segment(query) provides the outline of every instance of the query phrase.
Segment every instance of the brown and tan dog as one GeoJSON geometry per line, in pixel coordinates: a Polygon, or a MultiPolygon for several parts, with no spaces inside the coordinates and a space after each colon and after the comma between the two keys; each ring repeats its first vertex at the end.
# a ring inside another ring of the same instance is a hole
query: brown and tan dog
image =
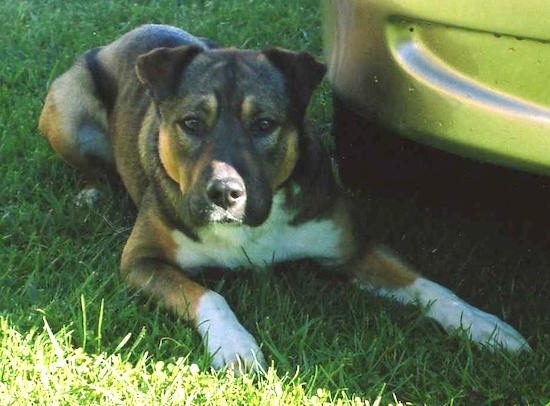
{"type": "Polygon", "coordinates": [[[359,283],[404,303],[415,302],[426,308],[426,313],[449,331],[461,327],[468,328],[473,341],[517,350],[528,347],[524,338],[506,323],[465,303],[448,290],[418,275],[385,248],[367,247],[355,230],[348,202],[333,178],[330,162],[317,137],[304,132],[304,114],[311,95],[325,73],[325,67],[308,54],[272,48],[261,52],[211,48],[208,43],[171,26],[147,25],[131,31],[109,45],[89,51],[51,85],[40,120],[40,129],[52,146],[68,163],[89,173],[116,169],[139,211],[136,222],[122,255],[121,272],[132,287],[144,291],[184,320],[192,322],[202,336],[216,368],[242,364],[252,370],[266,365],[259,347],[252,335],[242,327],[222,296],[193,281],[190,276],[202,267],[236,268],[252,264],[263,266],[286,260],[312,258],[341,272],[350,272],[359,283]]]}

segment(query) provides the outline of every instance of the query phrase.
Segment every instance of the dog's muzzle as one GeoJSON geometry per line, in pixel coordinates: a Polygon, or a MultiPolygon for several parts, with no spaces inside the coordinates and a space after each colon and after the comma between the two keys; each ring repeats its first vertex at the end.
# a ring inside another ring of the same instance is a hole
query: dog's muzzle
{"type": "Polygon", "coordinates": [[[243,215],[246,204],[246,190],[242,181],[237,178],[220,178],[211,180],[207,186],[206,193],[209,200],[212,203],[216,206],[235,214],[243,215]]]}
{"type": "Polygon", "coordinates": [[[243,180],[236,170],[231,165],[220,162],[215,162],[212,166],[212,174],[210,179],[207,183],[205,192],[207,200],[211,206],[210,221],[215,222],[241,222],[244,220],[247,201],[246,187],[243,180]]]}

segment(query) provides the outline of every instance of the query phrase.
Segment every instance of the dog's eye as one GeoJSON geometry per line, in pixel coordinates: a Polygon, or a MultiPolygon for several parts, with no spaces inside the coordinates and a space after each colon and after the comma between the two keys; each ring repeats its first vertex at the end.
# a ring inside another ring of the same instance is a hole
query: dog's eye
{"type": "Polygon", "coordinates": [[[277,122],[271,119],[265,118],[261,118],[257,120],[256,120],[254,124],[254,131],[259,135],[267,135],[273,132],[278,126],[277,122]]]}
{"type": "Polygon", "coordinates": [[[195,134],[199,133],[202,127],[202,123],[201,122],[198,118],[194,117],[187,117],[177,122],[179,123],[178,124],[182,130],[188,133],[195,134]]]}

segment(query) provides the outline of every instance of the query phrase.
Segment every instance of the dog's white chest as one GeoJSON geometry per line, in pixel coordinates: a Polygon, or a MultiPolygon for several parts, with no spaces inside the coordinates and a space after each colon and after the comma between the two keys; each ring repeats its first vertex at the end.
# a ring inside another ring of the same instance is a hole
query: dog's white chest
{"type": "Polygon", "coordinates": [[[295,226],[289,224],[293,216],[283,208],[284,196],[280,193],[275,196],[270,216],[265,223],[257,227],[252,227],[240,225],[222,224],[209,226],[200,231],[200,242],[193,241],[184,234],[177,230],[173,230],[172,237],[177,246],[176,261],[184,269],[203,267],[217,267],[234,268],[246,266],[254,266],[265,267],[277,262],[306,258],[314,258],[331,261],[338,260],[340,256],[340,243],[342,230],[330,219],[308,222],[295,226]]]}

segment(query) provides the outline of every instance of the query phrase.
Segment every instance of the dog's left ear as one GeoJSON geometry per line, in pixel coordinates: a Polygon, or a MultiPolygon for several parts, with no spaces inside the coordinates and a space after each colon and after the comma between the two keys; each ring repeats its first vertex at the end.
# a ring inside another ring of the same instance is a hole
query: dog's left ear
{"type": "Polygon", "coordinates": [[[279,48],[271,48],[263,51],[263,53],[272,64],[285,75],[292,98],[300,103],[300,106],[305,109],[314,90],[322,80],[326,72],[326,66],[317,60],[311,54],[304,52],[295,52],[279,48]]]}
{"type": "Polygon", "coordinates": [[[157,101],[161,100],[174,92],[177,86],[181,74],[185,68],[198,53],[202,52],[202,48],[195,46],[187,46],[185,45],[174,48],[158,48],[138,57],[136,64],[136,72],[139,79],[148,89],[152,97],[157,101]]]}

